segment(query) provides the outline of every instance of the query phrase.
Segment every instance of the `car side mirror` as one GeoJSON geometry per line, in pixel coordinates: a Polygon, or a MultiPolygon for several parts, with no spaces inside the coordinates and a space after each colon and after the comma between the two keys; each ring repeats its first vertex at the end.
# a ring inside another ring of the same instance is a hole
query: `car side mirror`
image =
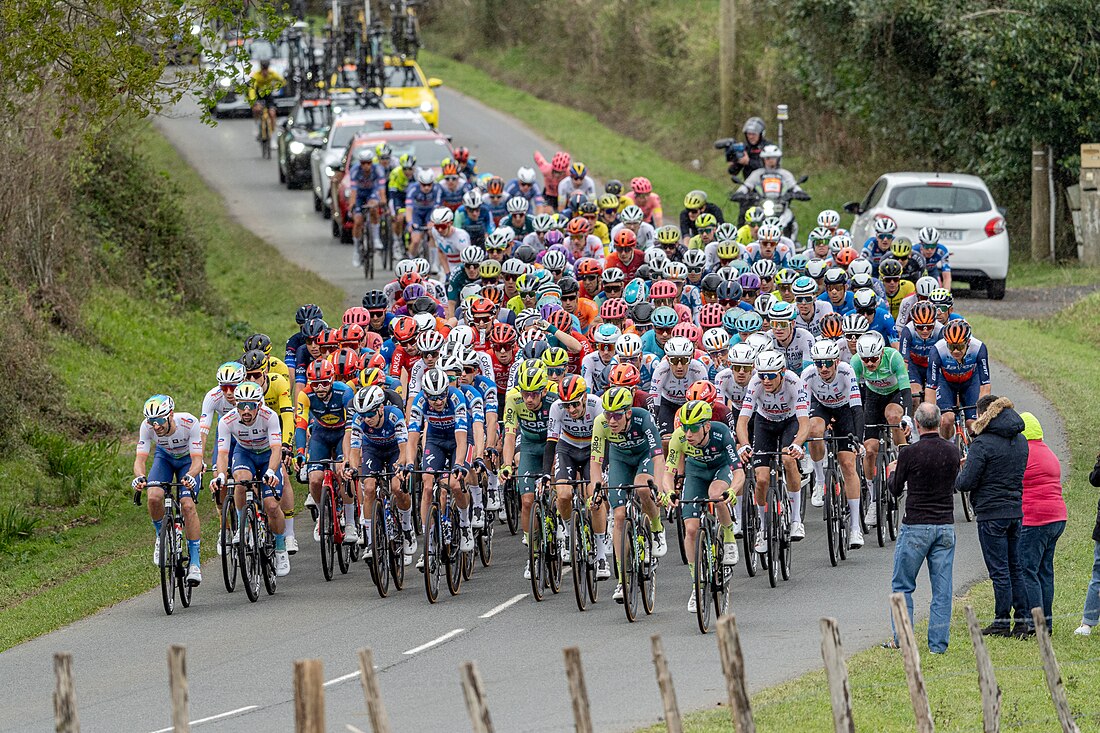
{"type": "Polygon", "coordinates": [[[429,88],[436,88],[442,86],[443,82],[440,78],[431,77],[427,80],[429,88]]]}
{"type": "Polygon", "coordinates": [[[847,202],[842,207],[845,212],[855,215],[859,215],[863,213],[861,206],[858,202],[847,202]]]}

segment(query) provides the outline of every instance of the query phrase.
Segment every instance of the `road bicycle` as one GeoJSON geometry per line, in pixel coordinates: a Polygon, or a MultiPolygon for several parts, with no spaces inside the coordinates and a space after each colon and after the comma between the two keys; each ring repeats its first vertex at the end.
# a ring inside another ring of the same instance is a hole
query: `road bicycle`
{"type": "Polygon", "coordinates": [[[879,445],[873,481],[877,540],[880,547],[884,547],[887,539],[896,540],[900,526],[900,513],[899,504],[890,493],[887,486],[887,467],[897,458],[897,448],[893,441],[892,432],[898,426],[887,424],[869,424],[865,426],[865,435],[878,439],[879,445]]]}
{"type": "Polygon", "coordinates": [[[851,440],[848,436],[834,437],[829,429],[823,438],[811,438],[806,442],[819,441],[825,443],[825,457],[823,494],[824,498],[823,517],[826,524],[828,552],[831,565],[835,567],[847,557],[850,523],[850,510],[847,503],[843,473],[840,469],[836,454],[842,445],[851,450],[851,440]]]}
{"type": "Polygon", "coordinates": [[[258,598],[261,577],[266,591],[270,596],[275,593],[277,584],[274,557],[275,551],[274,536],[269,527],[262,501],[263,480],[254,478],[240,481],[232,480],[226,484],[232,489],[239,485],[245,488],[245,502],[236,545],[242,583],[249,601],[255,603],[258,598]]]}
{"type": "Polygon", "coordinates": [[[575,479],[564,482],[572,486],[572,515],[570,519],[569,550],[569,559],[576,602],[580,611],[585,611],[590,603],[596,603],[598,596],[598,587],[596,573],[596,539],[592,524],[590,508],[595,503],[595,498],[586,497],[585,493],[589,482],[583,479],[575,479]]]}
{"type": "MultiPolygon", "coordinates": [[[[955,437],[954,441],[962,460],[966,459],[971,441],[971,437],[967,428],[965,415],[966,411],[973,409],[977,406],[965,406],[956,408],[955,417],[955,437]]],[[[959,492],[964,517],[967,522],[974,522],[974,512],[969,492],[959,492]]]]}
{"type": "Polygon", "coordinates": [[[627,493],[626,512],[621,530],[620,543],[616,550],[616,558],[623,588],[623,604],[627,619],[632,623],[636,620],[639,600],[647,616],[653,613],[655,605],[656,570],[657,560],[653,554],[653,535],[649,520],[642,510],[638,489],[649,489],[655,499],[658,495],[658,487],[651,478],[646,484],[636,484],[614,487],[627,493]]]}
{"type": "Polygon", "coordinates": [[[777,586],[780,576],[785,581],[790,580],[792,557],[791,522],[790,500],[788,496],[785,469],[781,460],[785,453],[781,451],[755,452],[754,456],[769,457],[769,469],[770,475],[766,503],[764,526],[767,542],[766,550],[761,560],[768,570],[769,583],[773,588],[777,586]]]}
{"type": "Polygon", "coordinates": [[[516,478],[536,478],[535,499],[531,508],[527,541],[530,576],[533,595],[536,601],[541,601],[544,596],[544,589],[549,587],[553,594],[560,592],[563,570],[563,565],[558,539],[558,534],[561,521],[556,502],[556,494],[550,482],[550,477],[542,474],[520,474],[516,478]]]}
{"type": "MultiPolygon", "coordinates": [[[[501,517],[506,521],[510,534],[514,536],[519,531],[521,518],[521,500],[516,483],[516,477],[512,475],[499,483],[503,510],[501,517]]],[[[486,448],[486,455],[493,459],[493,464],[499,466],[500,462],[500,452],[493,448],[486,448]]]]}
{"type": "Polygon", "coordinates": [[[261,155],[263,159],[271,159],[271,140],[274,133],[275,121],[275,110],[266,106],[262,106],[258,118],[258,127],[259,131],[258,138],[261,149],[261,155]]]}
{"type": "Polygon", "coordinates": [[[700,525],[695,544],[693,588],[696,602],[696,618],[701,633],[708,633],[713,619],[725,615],[729,609],[732,568],[724,565],[724,545],[715,507],[718,503],[728,501],[728,492],[718,499],[705,498],[678,502],[679,505],[706,505],[700,516],[700,525]]]}
{"type": "MultiPolygon", "coordinates": [[[[475,543],[482,566],[487,567],[491,564],[493,553],[493,543],[498,511],[485,508],[488,495],[488,481],[489,471],[482,459],[476,459],[473,464],[473,468],[480,491],[481,501],[480,507],[484,521],[482,527],[473,529],[475,543]]],[[[471,512],[477,507],[471,505],[471,512]]]]}
{"type": "MultiPolygon", "coordinates": [[[[181,603],[185,609],[190,606],[193,588],[186,580],[189,564],[189,556],[185,543],[185,523],[180,501],[181,489],[189,489],[180,482],[154,483],[164,491],[163,503],[164,513],[157,539],[160,549],[158,566],[160,574],[163,607],[167,615],[172,615],[175,608],[175,599],[178,592],[181,603]]],[[[141,506],[141,490],[136,490],[134,494],[134,504],[141,506]]]]}
{"type": "MultiPolygon", "coordinates": [[[[754,548],[755,537],[760,528],[760,523],[752,490],[751,488],[746,488],[740,504],[741,514],[742,541],[746,568],[749,577],[755,577],[760,567],[761,560],[754,548]]],[[[745,486],[754,488],[755,484],[754,472],[750,469],[734,469],[745,471],[746,477],[745,486]]]]}
{"type": "Polygon", "coordinates": [[[371,576],[380,596],[384,598],[388,596],[391,582],[396,590],[402,590],[404,581],[404,543],[400,523],[399,512],[391,490],[391,481],[395,474],[391,470],[371,475],[375,485],[376,496],[372,513],[370,537],[362,537],[369,545],[372,553],[366,559],[370,569],[371,576]]]}
{"type": "MultiPolygon", "coordinates": [[[[445,576],[449,593],[454,596],[459,592],[462,576],[458,511],[454,498],[455,490],[448,488],[446,504],[442,503],[440,494],[444,482],[450,478],[451,472],[415,471],[409,472],[421,475],[432,475],[435,479],[432,489],[432,500],[425,523],[424,536],[425,546],[423,568],[426,594],[430,603],[436,603],[439,595],[439,584],[441,576],[445,576]]],[[[459,491],[466,490],[460,486],[459,491]]]]}
{"type": "MultiPolygon", "coordinates": [[[[332,467],[342,465],[342,461],[333,459],[321,459],[310,463],[323,466],[322,493],[319,509],[320,519],[319,529],[322,570],[326,581],[331,581],[334,575],[334,566],[338,564],[341,574],[347,574],[351,565],[358,559],[359,551],[358,543],[346,541],[346,531],[344,509],[346,482],[332,467]]],[[[353,492],[354,513],[357,522],[361,511],[357,492],[353,492]]]]}
{"type": "MultiPolygon", "coordinates": [[[[238,565],[236,553],[236,542],[239,532],[238,519],[233,494],[228,488],[223,488],[221,504],[221,522],[219,530],[218,541],[220,552],[223,583],[227,592],[231,593],[235,590],[238,571],[238,565]]],[[[216,491],[213,497],[217,500],[218,495],[216,491]]]]}

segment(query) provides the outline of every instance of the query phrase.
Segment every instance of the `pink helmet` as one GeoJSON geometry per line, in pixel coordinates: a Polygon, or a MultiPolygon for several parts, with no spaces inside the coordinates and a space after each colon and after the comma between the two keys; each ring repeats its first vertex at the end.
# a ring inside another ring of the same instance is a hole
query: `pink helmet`
{"type": "Polygon", "coordinates": [[[558,151],[553,157],[551,161],[551,170],[558,172],[563,172],[567,171],[571,162],[571,158],[569,154],[563,151],[558,151]]]}
{"type": "Polygon", "coordinates": [[[651,193],[653,189],[650,180],[644,177],[636,177],[631,180],[631,188],[634,193],[639,195],[651,193]]]}

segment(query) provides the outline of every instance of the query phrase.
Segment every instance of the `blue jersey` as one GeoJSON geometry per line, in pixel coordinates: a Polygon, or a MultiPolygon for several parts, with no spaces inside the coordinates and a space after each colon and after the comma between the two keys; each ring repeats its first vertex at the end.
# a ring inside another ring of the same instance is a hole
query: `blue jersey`
{"type": "Polygon", "coordinates": [[[288,370],[288,375],[292,373],[295,374],[295,380],[297,373],[297,357],[299,349],[305,345],[305,338],[301,331],[297,331],[287,340],[285,350],[284,361],[288,370]]]}
{"type": "Polygon", "coordinates": [[[468,418],[471,425],[481,424],[484,425],[485,419],[485,402],[482,393],[476,388],[471,385],[460,385],[455,389],[458,389],[466,401],[468,418]]]}
{"type": "Polygon", "coordinates": [[[496,230],[492,213],[487,205],[483,203],[478,209],[478,215],[476,219],[471,218],[465,205],[461,207],[456,211],[454,225],[466,231],[470,236],[471,244],[480,247],[484,246],[485,236],[496,230]]]}
{"type": "Polygon", "coordinates": [[[923,384],[927,381],[927,377],[930,354],[935,344],[939,340],[943,326],[937,322],[928,338],[922,338],[916,330],[913,323],[910,322],[900,329],[900,338],[899,351],[907,363],[911,382],[923,384]]]}
{"type": "Polygon", "coordinates": [[[300,451],[306,447],[307,429],[332,431],[342,430],[346,427],[354,392],[346,383],[335,381],[327,399],[323,399],[309,387],[299,392],[296,408],[296,420],[295,443],[300,451]]]}
{"type": "Polygon", "coordinates": [[[441,204],[455,211],[462,205],[463,196],[470,189],[470,184],[466,183],[461,183],[456,189],[452,190],[444,185],[440,185],[441,204]]]}
{"type": "Polygon", "coordinates": [[[884,250],[880,249],[878,245],[878,239],[875,237],[870,237],[865,243],[861,253],[861,257],[869,261],[872,265],[872,275],[878,278],[878,273],[879,263],[884,259],[893,257],[890,245],[884,250]]]}
{"type": "Polygon", "coordinates": [[[702,305],[702,299],[700,291],[696,286],[689,284],[685,284],[680,295],[680,303],[688,307],[693,313],[697,314],[702,305]]]}
{"type": "Polygon", "coordinates": [[[484,410],[486,414],[491,413],[499,413],[498,389],[494,380],[486,376],[480,374],[474,377],[473,385],[480,394],[484,402],[484,410]]]}
{"type": "Polygon", "coordinates": [[[951,270],[948,260],[949,256],[949,252],[946,246],[938,243],[933,254],[929,255],[927,250],[921,248],[921,253],[925,260],[925,264],[928,275],[938,279],[942,278],[942,274],[951,270]]]}
{"type": "Polygon", "coordinates": [[[664,347],[657,343],[656,338],[655,329],[644,332],[641,337],[643,353],[654,355],[658,359],[664,358],[664,347]]]}
{"type": "Polygon", "coordinates": [[[405,195],[405,206],[412,209],[413,213],[423,217],[430,215],[431,211],[441,205],[442,197],[442,187],[438,184],[433,184],[431,189],[426,192],[422,190],[419,183],[413,182],[407,187],[405,195]]]}
{"type": "Polygon", "coordinates": [[[990,384],[990,374],[987,350],[983,342],[975,338],[971,338],[966,352],[962,359],[958,360],[949,352],[946,342],[941,339],[934,346],[930,352],[928,371],[927,387],[935,389],[942,384],[957,391],[976,380],[981,385],[990,384]]]}
{"type": "Polygon", "coordinates": [[[868,319],[870,322],[869,331],[876,331],[882,335],[887,345],[898,341],[898,335],[896,325],[894,319],[886,308],[877,307],[873,319],[868,319]]]}
{"type": "Polygon", "coordinates": [[[385,405],[383,420],[379,427],[368,426],[366,417],[361,414],[356,415],[351,424],[352,430],[351,447],[356,449],[371,450],[386,450],[407,442],[407,429],[403,412],[393,405],[385,405]]]}
{"type": "Polygon", "coordinates": [[[454,442],[456,432],[467,432],[470,420],[467,401],[460,391],[453,387],[449,387],[446,400],[441,407],[433,408],[429,406],[426,395],[422,392],[418,393],[413,400],[409,414],[408,431],[418,433],[425,432],[428,437],[454,442]]]}
{"type": "Polygon", "coordinates": [[[524,193],[520,187],[517,179],[513,179],[505,185],[505,199],[509,199],[518,196],[526,198],[531,206],[532,212],[535,207],[545,204],[541,189],[537,183],[532,184],[524,193]]]}
{"type": "Polygon", "coordinates": [[[845,293],[844,301],[839,305],[829,299],[827,292],[820,294],[817,299],[828,302],[832,305],[834,312],[842,317],[850,313],[855,311],[854,296],[850,291],[845,293]]]}
{"type": "Polygon", "coordinates": [[[376,163],[366,167],[356,161],[352,167],[349,174],[356,189],[357,199],[366,200],[378,197],[378,192],[385,188],[388,175],[382,165],[376,163]]]}

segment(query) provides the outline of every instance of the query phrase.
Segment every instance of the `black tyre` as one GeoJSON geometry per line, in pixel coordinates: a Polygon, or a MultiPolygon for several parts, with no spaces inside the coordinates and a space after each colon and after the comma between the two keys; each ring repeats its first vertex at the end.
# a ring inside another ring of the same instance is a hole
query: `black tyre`
{"type": "Polygon", "coordinates": [[[528,556],[532,593],[536,601],[541,601],[543,597],[543,589],[548,583],[548,571],[545,548],[547,544],[544,537],[545,523],[541,502],[535,501],[531,507],[528,537],[528,556]]]}
{"type": "Polygon", "coordinates": [[[684,543],[685,533],[684,521],[681,507],[677,507],[672,510],[674,516],[678,539],[679,551],[683,564],[687,565],[689,561],[684,543]]]}
{"type": "Polygon", "coordinates": [[[173,615],[175,604],[176,582],[175,578],[178,561],[178,549],[176,544],[174,523],[170,512],[166,512],[163,518],[161,528],[158,534],[161,548],[159,565],[163,606],[167,615],[173,615]]]}
{"type": "Polygon", "coordinates": [[[775,497],[775,491],[774,487],[769,490],[766,515],[767,549],[766,558],[769,580],[769,584],[774,588],[778,583],[779,546],[780,524],[778,503],[775,497]]]}
{"type": "Polygon", "coordinates": [[[514,536],[518,533],[521,517],[521,500],[517,490],[514,477],[504,482],[503,490],[504,506],[507,523],[510,534],[514,536]]]}
{"type": "Polygon", "coordinates": [[[834,506],[838,509],[840,535],[839,550],[841,560],[847,559],[850,536],[851,516],[848,508],[846,491],[842,473],[838,471],[834,475],[834,506]]]}
{"type": "Polygon", "coordinates": [[[693,585],[693,591],[695,595],[697,623],[701,633],[705,634],[709,632],[712,619],[712,594],[709,587],[713,572],[710,549],[713,543],[706,526],[706,522],[702,522],[696,537],[696,545],[694,554],[695,574],[693,585]]]}
{"type": "Polygon", "coordinates": [[[426,594],[430,603],[436,603],[438,599],[440,579],[444,571],[443,563],[441,557],[447,550],[443,545],[442,531],[440,526],[438,505],[433,503],[429,510],[429,514],[426,520],[424,535],[424,561],[423,568],[426,594]]]}
{"type": "Polygon", "coordinates": [[[642,605],[646,614],[650,615],[654,612],[655,606],[656,577],[655,573],[656,565],[656,560],[652,553],[653,543],[653,537],[648,522],[643,522],[642,527],[643,539],[639,553],[640,559],[638,574],[638,581],[642,605]]]}
{"type": "Polygon", "coordinates": [[[960,500],[961,500],[964,517],[967,522],[974,522],[974,513],[971,501],[967,492],[960,492],[960,500]]]}
{"type": "Polygon", "coordinates": [[[332,503],[332,499],[327,489],[323,492],[320,516],[320,526],[319,530],[320,540],[320,546],[323,574],[326,581],[331,581],[333,577],[336,551],[334,527],[334,519],[332,503]]]}
{"type": "Polygon", "coordinates": [[[484,518],[485,526],[481,529],[477,531],[476,542],[481,563],[485,568],[491,565],[493,553],[493,543],[495,532],[496,517],[494,512],[484,512],[484,518]]]}
{"type": "Polygon", "coordinates": [[[749,577],[755,577],[759,568],[760,559],[754,548],[755,536],[758,530],[758,519],[755,502],[750,491],[745,494],[740,502],[742,514],[742,527],[743,533],[742,540],[746,569],[749,577]]]}
{"type": "Polygon", "coordinates": [[[863,468],[863,461],[857,457],[857,477],[860,487],[860,516],[857,518],[860,524],[861,530],[865,536],[868,532],[869,528],[866,522],[866,513],[870,500],[870,496],[865,479],[865,474],[863,468]]]}
{"type": "Polygon", "coordinates": [[[352,555],[355,545],[349,543],[345,540],[335,546],[337,561],[341,574],[348,574],[352,560],[352,555]]]}
{"type": "Polygon", "coordinates": [[[837,566],[841,557],[840,545],[841,541],[839,525],[840,517],[840,511],[837,504],[838,498],[836,494],[836,480],[831,468],[826,468],[824,475],[824,515],[827,533],[827,542],[830,562],[833,567],[837,566]]]}
{"type": "Polygon", "coordinates": [[[371,525],[371,534],[368,538],[372,552],[372,556],[369,562],[372,576],[380,597],[388,597],[392,568],[390,553],[390,544],[387,537],[387,530],[382,500],[375,501],[371,525]]]}
{"type": "Polygon", "coordinates": [[[238,571],[237,558],[232,538],[238,536],[238,524],[237,515],[232,495],[227,493],[222,505],[221,527],[219,533],[218,541],[221,548],[221,562],[223,582],[227,592],[232,593],[235,589],[238,571]]]}
{"type": "Polygon", "coordinates": [[[447,509],[447,518],[442,523],[444,540],[448,550],[443,555],[446,571],[448,590],[452,596],[459,592],[462,580],[462,568],[463,558],[460,549],[460,530],[458,526],[457,510],[452,501],[447,509]]]}
{"type": "Polygon", "coordinates": [[[396,505],[391,500],[389,510],[386,514],[388,523],[386,531],[390,549],[388,555],[390,563],[390,571],[394,587],[398,590],[403,590],[405,570],[405,560],[403,534],[400,527],[396,505]]]}
{"type": "Polygon", "coordinates": [[[638,559],[636,551],[636,530],[633,520],[628,516],[625,520],[621,529],[621,540],[617,559],[620,565],[623,588],[623,604],[627,619],[631,622],[635,621],[637,612],[639,591],[638,574],[638,559]]]}
{"type": "Polygon", "coordinates": [[[239,538],[237,547],[242,583],[249,601],[254,603],[258,600],[262,569],[260,555],[262,551],[259,542],[257,527],[257,519],[254,505],[248,503],[245,508],[243,518],[239,530],[239,538]]]}
{"type": "Polygon", "coordinates": [[[277,587],[277,578],[275,569],[274,550],[274,539],[270,534],[266,524],[258,519],[258,528],[262,551],[260,555],[262,573],[265,589],[268,595],[274,595],[277,587]]]}
{"type": "MultiPolygon", "coordinates": [[[[784,504],[783,511],[779,518],[779,550],[780,572],[782,578],[785,582],[791,578],[791,569],[793,545],[790,534],[792,518],[789,509],[789,504],[784,504]]],[[[780,489],[781,493],[785,489],[781,485],[780,489]]]]}
{"type": "Polygon", "coordinates": [[[988,299],[995,300],[1000,300],[1004,299],[1006,292],[1006,279],[988,279],[986,282],[986,294],[988,299]]]}
{"type": "Polygon", "coordinates": [[[884,478],[885,463],[883,459],[882,445],[880,440],[880,450],[876,462],[876,474],[874,478],[876,530],[878,545],[884,548],[887,536],[886,517],[886,488],[884,478]]]}
{"type": "Polygon", "coordinates": [[[557,537],[557,523],[560,519],[555,508],[552,506],[546,520],[545,540],[546,544],[545,552],[549,586],[554,594],[559,593],[562,585],[563,569],[563,563],[557,537]]]}
{"type": "Polygon", "coordinates": [[[570,524],[570,557],[572,573],[572,581],[578,610],[585,611],[588,604],[588,591],[589,557],[586,542],[585,521],[578,511],[574,511],[570,524]]]}

